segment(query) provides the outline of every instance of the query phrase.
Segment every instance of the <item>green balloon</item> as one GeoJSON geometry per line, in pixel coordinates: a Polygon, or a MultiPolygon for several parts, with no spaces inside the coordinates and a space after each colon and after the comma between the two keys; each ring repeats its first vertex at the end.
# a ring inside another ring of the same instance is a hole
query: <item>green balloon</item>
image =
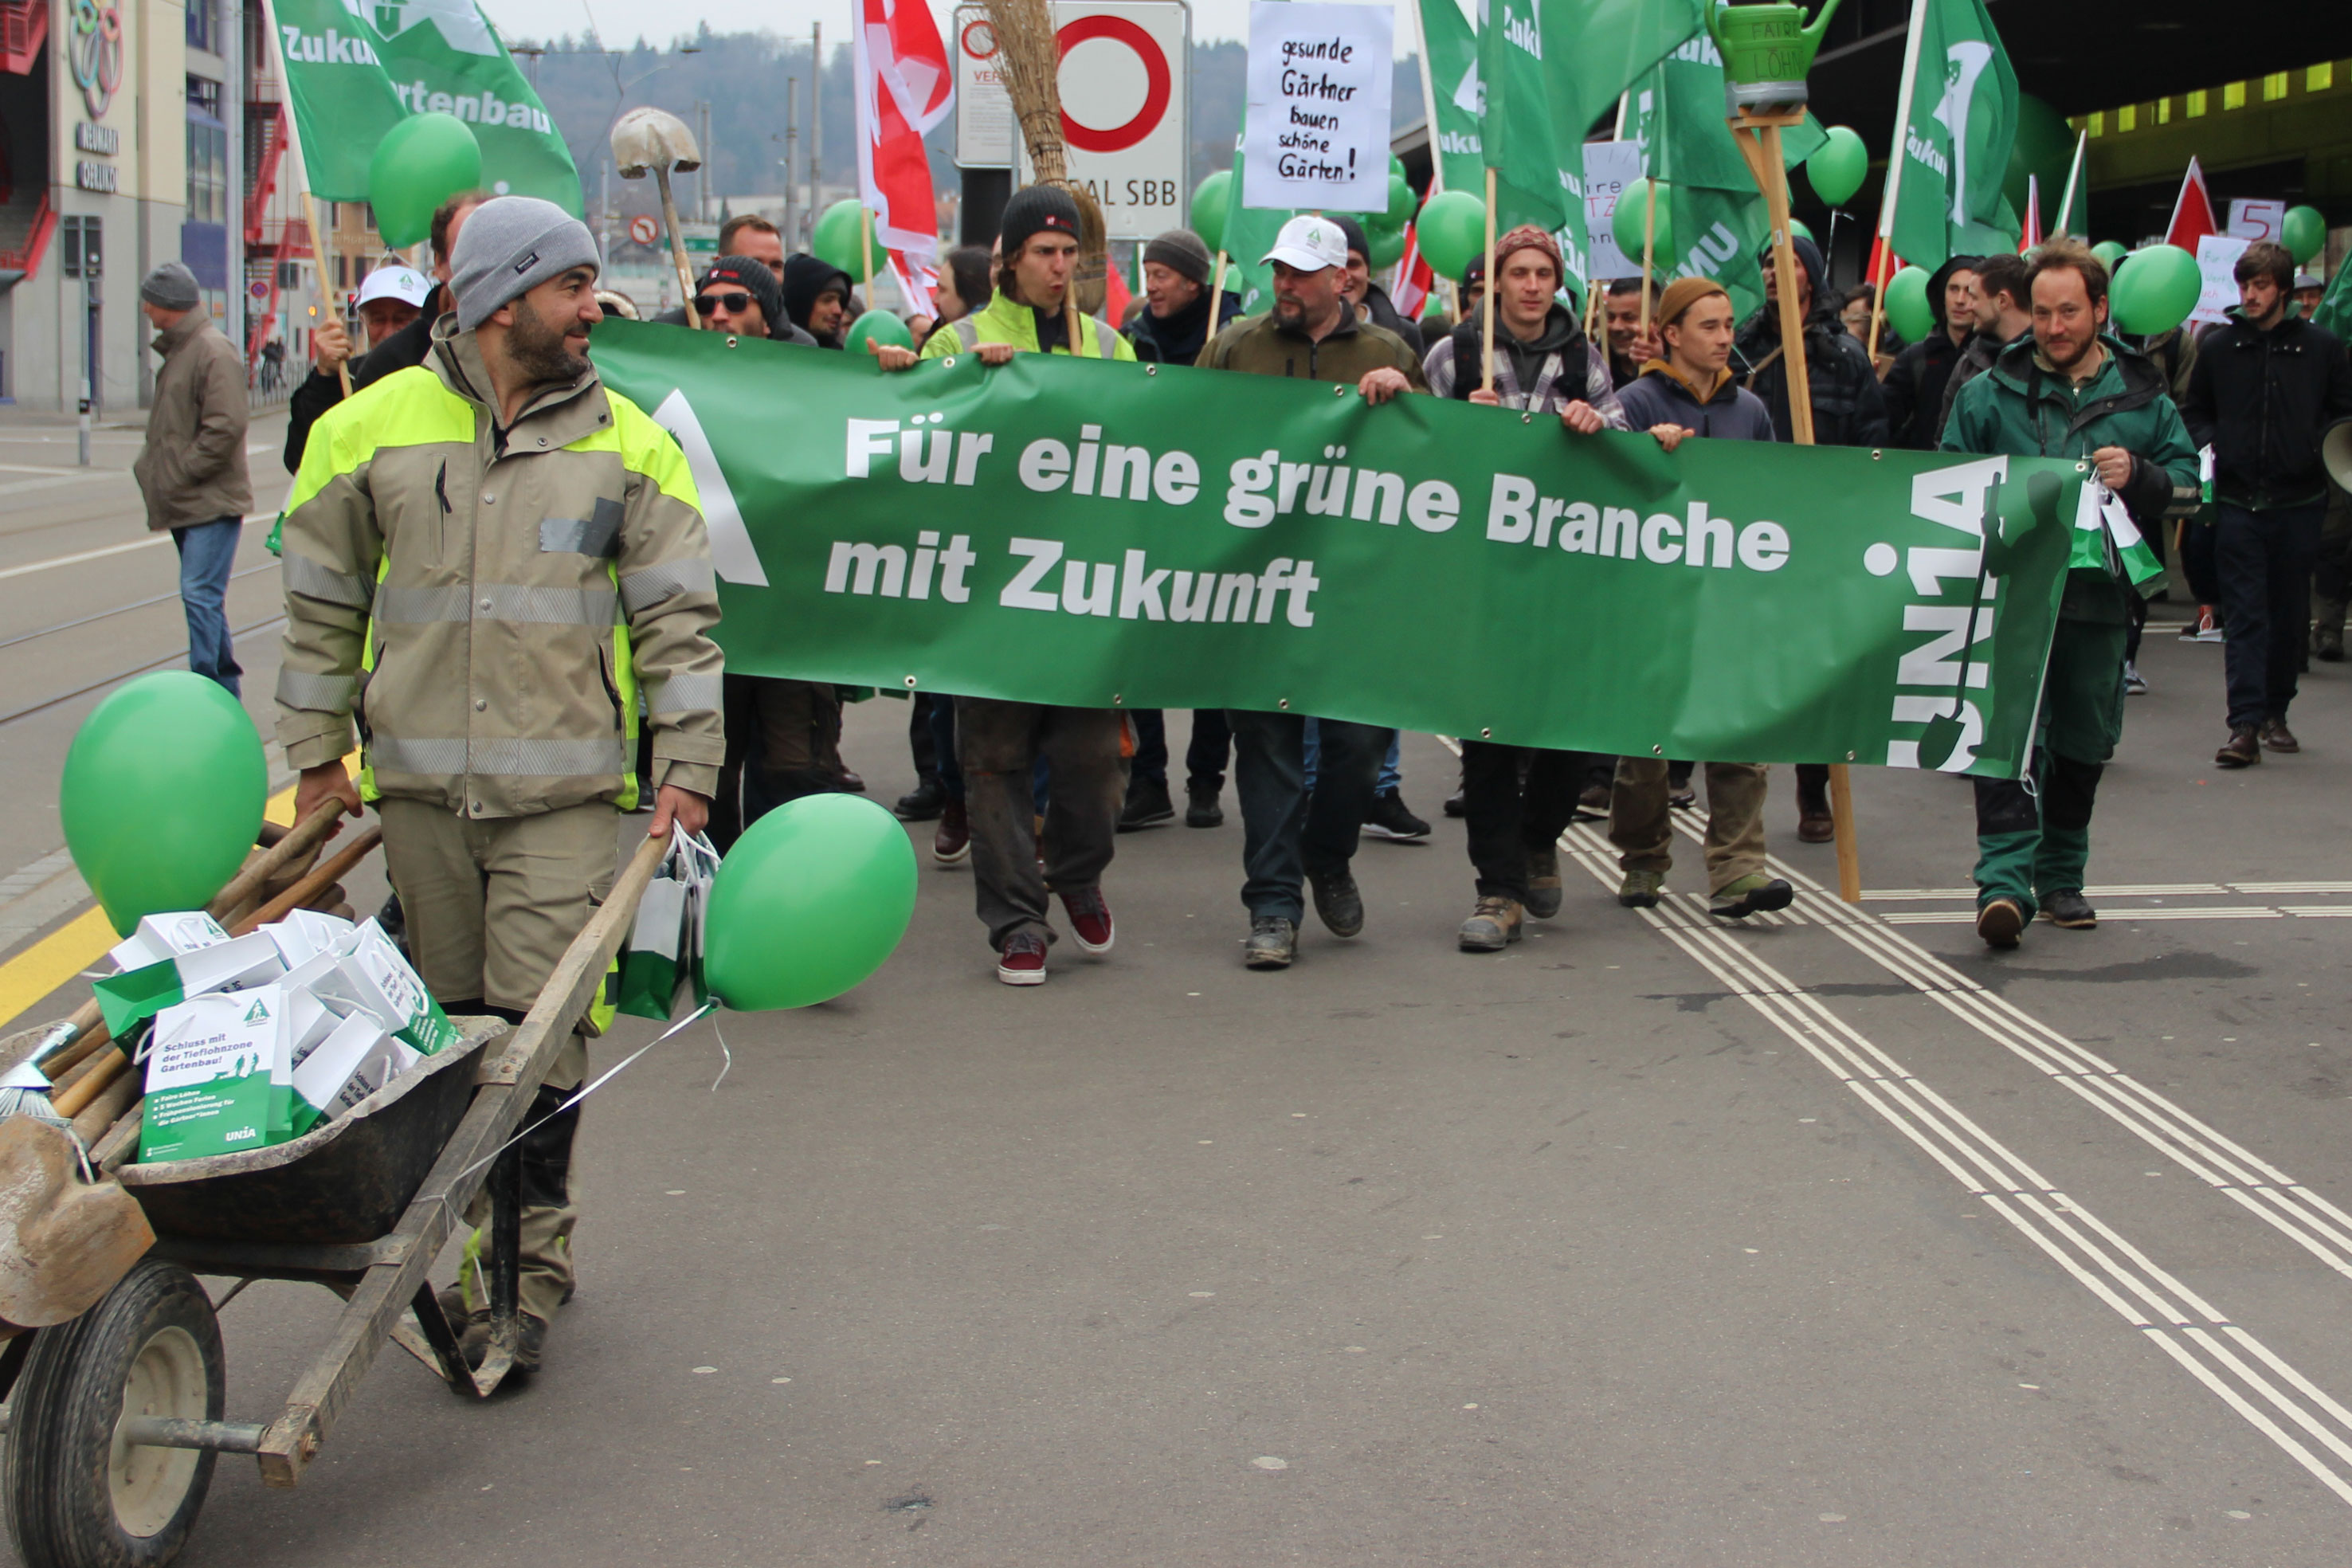
{"type": "Polygon", "coordinates": [[[1385,226],[1401,232],[1403,226],[1412,220],[1419,205],[1419,198],[1408,180],[1402,174],[1391,174],[1388,181],[1387,204],[1384,213],[1368,216],[1367,221],[1383,221],[1385,226]]]}
{"type": "Polygon", "coordinates": [[[1430,198],[1422,207],[1416,231],[1420,252],[1439,276],[1457,279],[1474,258],[1481,255],[1485,246],[1486,206],[1480,198],[1465,191],[1445,190],[1430,198]]]}
{"type": "Polygon", "coordinates": [[[1805,163],[1806,174],[1815,195],[1832,208],[1841,208],[1859,192],[1867,178],[1869,163],[1867,146],[1858,132],[1843,125],[1827,128],[1825,142],[1805,163]]]}
{"type": "Polygon", "coordinates": [[[1654,221],[1648,213],[1649,179],[1640,178],[1629,183],[1621,193],[1612,216],[1612,234],[1619,248],[1638,269],[1643,260],[1645,223],[1651,225],[1653,269],[1666,270],[1675,252],[1671,225],[1672,208],[1672,186],[1664,181],[1657,181],[1654,221]]]}
{"type": "Polygon", "coordinates": [[[2180,247],[2158,243],[2131,254],[2116,272],[2110,289],[2111,313],[2117,331],[2140,335],[2161,334],[2179,326],[2196,307],[2202,293],[2202,276],[2194,255],[2180,247]]]}
{"type": "Polygon", "coordinates": [[[1369,247],[1367,258],[1369,267],[1375,271],[1392,267],[1402,258],[1405,243],[1402,229],[1384,226],[1367,226],[1366,236],[1369,247]]]}
{"type": "Polygon", "coordinates": [[[2128,253],[2127,247],[2120,243],[2110,240],[2098,243],[2091,247],[2094,255],[2106,266],[2112,275],[2128,253]]]}
{"type": "Polygon", "coordinates": [[[917,900],[916,862],[906,830],[884,807],[854,795],[826,794],[798,798],[761,817],[726,854],[711,889],[706,911],[705,973],[711,994],[731,1010],[752,1011],[806,1006],[839,996],[878,970],[905,934],[917,900]]]}
{"type": "Polygon", "coordinates": [[[2038,179],[2041,212],[2045,229],[2055,217],[2078,140],[2062,115],[2046,101],[2028,94],[2019,95],[2016,132],[2004,178],[2003,192],[2021,219],[2027,205],[2029,175],[2038,179]]]}
{"type": "Polygon", "coordinates": [[[1406,168],[1401,157],[1392,153],[1389,162],[1389,172],[1393,177],[1409,178],[1406,168]]]}
{"type": "Polygon", "coordinates": [[[825,208],[813,229],[811,250],[816,257],[847,272],[856,280],[869,272],[879,275],[887,268],[886,249],[868,229],[868,266],[861,266],[858,243],[860,204],[854,198],[845,198],[825,208]]]}
{"type": "Polygon", "coordinates": [[[106,698],[83,722],[68,748],[60,785],[60,824],[74,863],[119,933],[126,935],[148,914],[201,909],[234,877],[255,843],[267,798],[268,767],[259,735],[240,702],[212,679],[185,671],[163,671],[131,681],[106,698]]]}
{"type": "Polygon", "coordinates": [[[851,323],[845,336],[844,346],[851,355],[868,354],[867,342],[886,343],[911,349],[914,345],[910,328],[896,315],[887,310],[872,309],[863,313],[851,323]]]}
{"type": "Polygon", "coordinates": [[[1916,265],[1904,266],[1887,283],[1884,308],[1885,319],[1906,341],[1916,342],[1925,339],[1935,328],[1935,319],[1927,290],[1929,273],[1916,265]]]}
{"type": "Polygon", "coordinates": [[[1223,230],[1229,205],[1232,176],[1231,170],[1220,170],[1212,174],[1200,183],[1192,195],[1190,209],[1191,226],[1213,254],[1223,247],[1223,230]]]}
{"type": "Polygon", "coordinates": [[[2307,205],[2298,205],[2288,210],[2284,216],[2281,240],[2299,267],[2307,264],[2319,255],[2326,244],[2326,226],[2324,215],[2316,208],[2307,205]]]}
{"type": "Polygon", "coordinates": [[[1815,238],[1809,226],[1792,216],[1790,220],[1790,230],[1792,237],[1801,237],[1810,241],[1815,238]]]}
{"type": "Polygon", "coordinates": [[[482,184],[482,153],[473,132],[465,122],[447,112],[425,112],[399,121],[380,141],[370,163],[369,196],[378,229],[387,247],[404,248],[430,237],[432,214],[452,195],[482,184]]]}

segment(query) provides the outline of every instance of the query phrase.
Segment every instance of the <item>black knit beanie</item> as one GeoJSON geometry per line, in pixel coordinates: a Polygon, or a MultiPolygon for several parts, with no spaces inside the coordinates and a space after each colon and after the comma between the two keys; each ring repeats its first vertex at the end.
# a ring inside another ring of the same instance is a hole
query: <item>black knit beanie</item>
{"type": "Polygon", "coordinates": [[[1000,257],[1008,264],[1017,258],[1027,240],[1039,232],[1051,231],[1065,234],[1076,241],[1080,234],[1080,214],[1073,195],[1058,186],[1033,185],[1016,192],[1004,206],[1000,229],[1000,257]]]}
{"type": "Polygon", "coordinates": [[[786,320],[780,283],[772,270],[762,261],[740,256],[719,257],[697,281],[697,293],[740,289],[751,294],[771,330],[780,327],[786,320]]]}

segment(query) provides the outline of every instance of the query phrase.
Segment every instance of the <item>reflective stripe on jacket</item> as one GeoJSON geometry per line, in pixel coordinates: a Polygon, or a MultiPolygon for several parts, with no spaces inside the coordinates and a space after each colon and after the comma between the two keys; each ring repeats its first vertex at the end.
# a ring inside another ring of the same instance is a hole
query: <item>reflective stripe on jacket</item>
{"type": "MultiPolygon", "coordinates": [[[[982,310],[935,331],[924,344],[921,358],[934,358],[971,352],[982,343],[1003,342],[1021,352],[1037,352],[1039,344],[1034,310],[999,292],[982,310]]],[[[1097,317],[1080,314],[1083,356],[1133,361],[1137,358],[1132,344],[1097,317]]],[[[1067,354],[1067,347],[1059,346],[1049,352],[1067,354]]]]}
{"type": "Polygon", "coordinates": [[[427,364],[388,376],[328,412],[313,429],[285,517],[283,565],[289,621],[278,687],[278,739],[298,769],[345,755],[358,717],[373,794],[436,801],[469,817],[525,815],[596,800],[633,805],[638,683],[653,732],[653,781],[713,795],[724,752],[715,580],[696,488],[677,444],[630,401],[604,388],[593,370],[533,399],[507,431],[497,430],[478,346],[445,316],[427,364]]]}

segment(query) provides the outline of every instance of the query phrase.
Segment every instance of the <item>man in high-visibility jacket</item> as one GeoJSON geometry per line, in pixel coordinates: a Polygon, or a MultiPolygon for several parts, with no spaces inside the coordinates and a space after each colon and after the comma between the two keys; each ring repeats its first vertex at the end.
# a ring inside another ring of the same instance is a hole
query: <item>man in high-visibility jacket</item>
{"type": "MultiPolygon", "coordinates": [[[[424,981],[448,1011],[490,1012],[518,1023],[614,879],[618,813],[635,808],[638,692],[652,727],[653,836],[703,826],[723,755],[715,578],[696,488],[677,444],[632,403],[603,387],[585,353],[595,304],[596,249],[586,226],[544,200],[505,196],[475,210],[457,243],[450,289],[457,309],[438,321],[426,363],[388,375],[323,415],[310,438],[283,522],[286,631],[277,734],[299,775],[298,815],[334,799],[358,814],[362,790],[380,815],[389,875],[405,908],[410,946],[424,981]],[[344,773],[356,718],[363,745],[361,789],[344,773]]],[[[577,1109],[545,1122],[524,1144],[520,1363],[536,1367],[547,1324],[572,1285],[568,1169],[577,1109]]],[[[585,1043],[576,1035],[552,1069],[526,1124],[540,1122],[585,1075],[585,1043]]]]}

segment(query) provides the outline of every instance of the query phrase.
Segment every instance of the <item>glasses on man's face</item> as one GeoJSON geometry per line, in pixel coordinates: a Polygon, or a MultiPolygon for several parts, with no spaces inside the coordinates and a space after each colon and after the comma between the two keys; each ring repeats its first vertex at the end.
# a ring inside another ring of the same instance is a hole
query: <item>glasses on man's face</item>
{"type": "Polygon", "coordinates": [[[719,294],[700,294],[696,297],[695,303],[698,313],[706,316],[713,314],[721,308],[732,314],[739,314],[748,310],[752,298],[745,291],[731,291],[719,294]]]}

